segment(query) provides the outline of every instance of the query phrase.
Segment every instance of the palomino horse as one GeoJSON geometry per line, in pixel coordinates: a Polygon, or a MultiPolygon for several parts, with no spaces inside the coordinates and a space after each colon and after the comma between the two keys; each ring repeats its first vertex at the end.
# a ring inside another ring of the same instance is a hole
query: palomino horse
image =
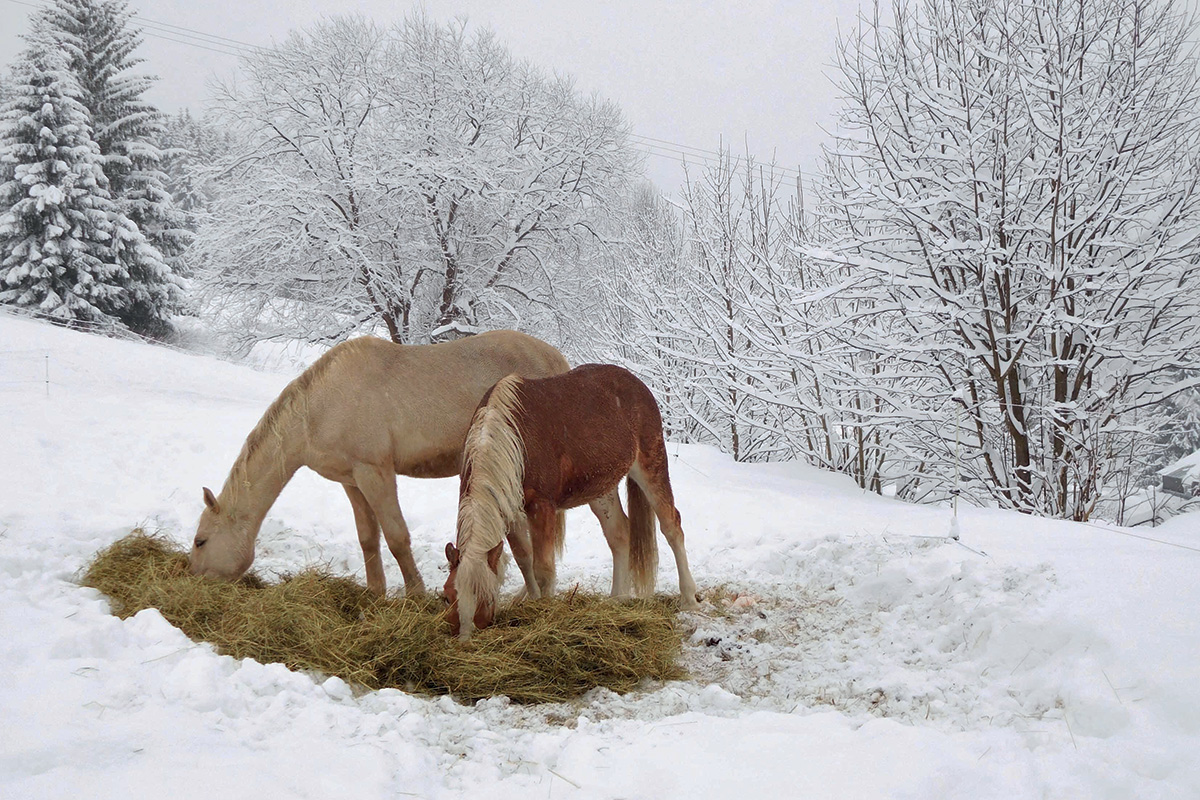
{"type": "MultiPolygon", "coordinates": [[[[424,593],[424,585],[411,553],[409,533],[397,499],[396,474],[431,478],[458,475],[464,439],[479,400],[496,381],[512,373],[538,378],[562,373],[570,367],[557,349],[537,339],[515,331],[496,331],[436,345],[401,345],[368,336],[334,346],[284,389],[249,435],[219,495],[203,489],[204,505],[190,556],[192,573],[234,580],[246,572],[253,561],[256,538],[265,515],[296,470],[304,465],[328,479],[342,484],[352,506],[370,590],[382,596],[386,588],[380,549],[380,528],[401,569],[408,596],[424,593]]],[[[523,525],[513,533],[524,538],[523,525]]]]}
{"type": "Polygon", "coordinates": [[[598,518],[613,555],[612,595],[627,598],[632,587],[640,597],[653,594],[657,569],[655,514],[675,557],[683,609],[697,608],[696,585],[688,566],[684,538],[669,479],[660,411],[649,389],[630,372],[617,366],[590,364],[558,376],[528,381],[514,374],[499,381],[484,398],[473,419],[464,448],[456,544],[446,545],[451,574],[444,585],[451,627],[461,640],[492,622],[501,576],[504,536],[526,516],[531,536],[531,554],[519,537],[508,536],[514,558],[527,576],[531,570],[537,580],[526,589],[534,597],[553,593],[555,577],[556,517],[563,510],[587,503],[598,518]],[[618,497],[618,483],[627,475],[628,519],[618,497]]]}

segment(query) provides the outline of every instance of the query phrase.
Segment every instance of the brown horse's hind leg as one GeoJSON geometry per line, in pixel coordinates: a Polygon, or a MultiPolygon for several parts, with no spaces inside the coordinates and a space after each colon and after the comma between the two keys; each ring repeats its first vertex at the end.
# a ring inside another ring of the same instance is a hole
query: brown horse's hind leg
{"type": "Polygon", "coordinates": [[[648,453],[641,453],[630,472],[630,477],[641,487],[657,517],[663,534],[672,550],[677,567],[679,579],[681,609],[692,610],[698,608],[696,585],[688,564],[679,512],[676,508],[667,470],[667,458],[665,446],[660,439],[656,446],[651,446],[648,453]]]}
{"type": "Polygon", "coordinates": [[[519,597],[527,597],[531,599],[538,599],[541,595],[534,571],[531,540],[528,521],[523,519],[511,527],[506,535],[513,557],[521,571],[525,586],[519,597]]]}
{"type": "Polygon", "coordinates": [[[386,580],[382,563],[380,541],[380,526],[364,495],[356,486],[343,485],[353,509],[359,541],[363,552],[366,571],[368,589],[375,594],[381,596],[386,593],[386,580]]]}
{"type": "Polygon", "coordinates": [[[611,592],[612,597],[625,598],[630,596],[632,588],[629,565],[630,545],[630,535],[629,520],[621,506],[617,485],[609,493],[589,503],[591,509],[599,521],[612,553],[613,563],[613,574],[611,592]]]}
{"type": "Polygon", "coordinates": [[[381,526],[390,550],[400,566],[405,582],[406,596],[424,595],[425,588],[411,552],[410,535],[399,506],[396,491],[396,479],[394,474],[366,465],[357,465],[353,471],[353,476],[360,491],[365,497],[381,526]]]}
{"type": "Polygon", "coordinates": [[[555,590],[556,564],[557,513],[553,505],[542,502],[527,510],[532,549],[534,574],[542,597],[552,596],[555,590]]]}

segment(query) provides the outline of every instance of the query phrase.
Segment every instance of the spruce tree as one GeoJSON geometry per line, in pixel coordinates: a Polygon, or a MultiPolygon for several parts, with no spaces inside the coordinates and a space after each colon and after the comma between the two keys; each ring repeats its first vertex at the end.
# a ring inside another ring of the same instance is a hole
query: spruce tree
{"type": "Polygon", "coordinates": [[[161,167],[163,156],[156,143],[162,129],[162,115],[142,97],[155,78],[130,73],[143,61],[133,55],[142,41],[140,32],[130,26],[131,14],[124,0],[57,0],[40,13],[38,22],[47,28],[66,54],[68,69],[75,75],[82,92],[81,100],[88,110],[112,195],[123,215],[143,233],[145,241],[128,238],[115,241],[129,275],[127,305],[116,312],[131,329],[154,334],[164,332],[169,318],[181,304],[181,283],[172,267],[190,240],[183,215],[174,208],[161,167]]]}
{"type": "Polygon", "coordinates": [[[166,188],[171,195],[173,205],[182,216],[183,227],[192,232],[199,230],[201,219],[213,200],[214,186],[210,168],[231,149],[231,135],[203,117],[195,118],[187,108],[173,116],[166,118],[158,143],[163,156],[162,169],[166,176],[166,188]]]}
{"type": "Polygon", "coordinates": [[[0,246],[0,302],[20,306],[63,321],[104,321],[126,302],[127,271],[114,252],[114,241],[130,242],[130,223],[124,221],[110,196],[98,146],[93,139],[88,113],[80,100],[80,90],[56,45],[34,34],[15,71],[10,100],[0,112],[0,246]]]}

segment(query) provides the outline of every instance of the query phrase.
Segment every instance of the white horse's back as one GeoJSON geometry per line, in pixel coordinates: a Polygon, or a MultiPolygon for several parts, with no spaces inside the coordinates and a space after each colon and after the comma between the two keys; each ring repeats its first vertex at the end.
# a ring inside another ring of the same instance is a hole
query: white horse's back
{"type": "Polygon", "coordinates": [[[458,474],[466,433],[477,404],[490,387],[509,373],[540,378],[568,371],[569,366],[557,348],[516,331],[496,331],[436,345],[401,345],[368,336],[334,346],[285,388],[248,437],[219,497],[205,489],[205,507],[192,552],[192,571],[227,578],[240,576],[250,565],[259,525],[285,484],[302,465],[344,486],[352,505],[366,564],[369,589],[381,593],[385,590],[379,543],[380,528],[402,569],[409,594],[424,591],[411,554],[408,531],[397,501],[395,476],[446,477],[458,474]]]}

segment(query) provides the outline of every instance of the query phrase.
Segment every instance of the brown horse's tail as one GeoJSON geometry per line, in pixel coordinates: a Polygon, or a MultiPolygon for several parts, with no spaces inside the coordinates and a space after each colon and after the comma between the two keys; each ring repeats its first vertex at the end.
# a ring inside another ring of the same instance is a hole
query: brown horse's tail
{"type": "Polygon", "coordinates": [[[653,594],[657,577],[658,556],[654,512],[642,488],[631,478],[626,479],[628,499],[628,513],[630,529],[629,563],[634,595],[638,597],[648,597],[653,594]]]}
{"type": "Polygon", "coordinates": [[[565,512],[560,510],[556,514],[555,549],[556,557],[562,558],[565,548],[566,525],[565,516],[565,512]]]}

